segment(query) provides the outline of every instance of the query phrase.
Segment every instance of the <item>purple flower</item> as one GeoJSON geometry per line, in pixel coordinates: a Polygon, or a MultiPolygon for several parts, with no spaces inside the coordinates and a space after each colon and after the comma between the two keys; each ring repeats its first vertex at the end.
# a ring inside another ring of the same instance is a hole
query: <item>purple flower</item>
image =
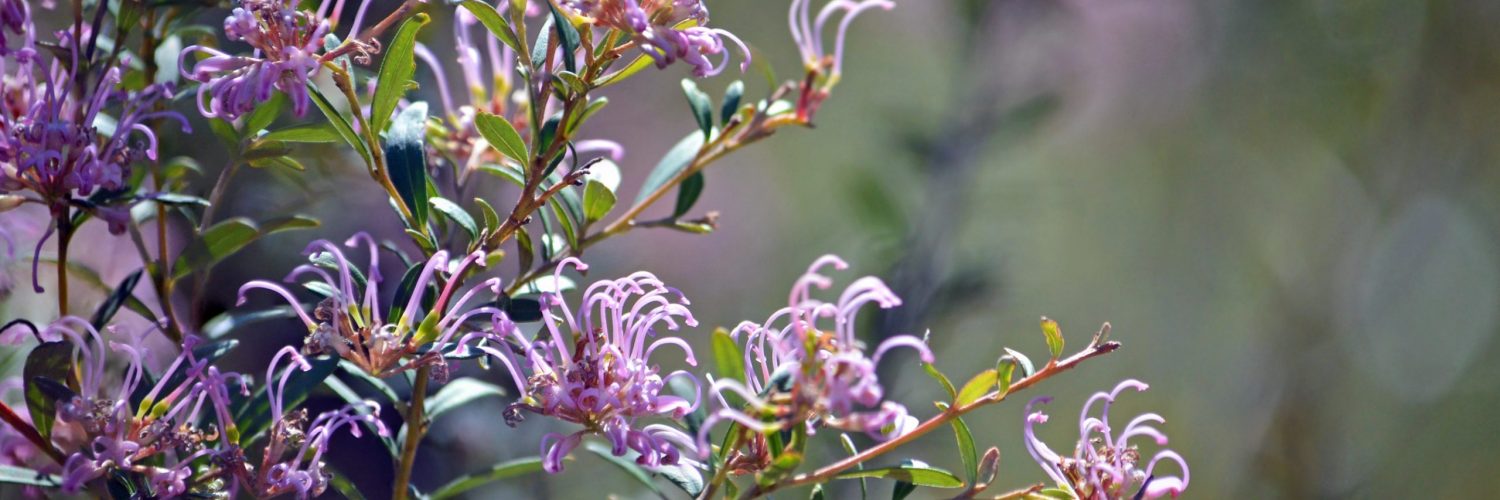
{"type": "Polygon", "coordinates": [[[872,8],[890,10],[896,5],[890,0],[831,0],[822,7],[814,17],[811,13],[813,0],[793,0],[789,11],[789,24],[793,39],[798,48],[809,77],[804,82],[797,107],[798,115],[809,121],[823,100],[827,98],[829,90],[840,80],[844,49],[848,27],[858,15],[872,8]],[[826,50],[824,31],[828,23],[841,13],[831,52],[826,50]],[[819,80],[822,84],[821,88],[813,88],[819,80]]]}
{"type": "Polygon", "coordinates": [[[1139,466],[1143,455],[1129,440],[1138,437],[1152,438],[1159,447],[1168,443],[1167,436],[1151,424],[1163,424],[1166,420],[1158,414],[1148,413],[1136,416],[1116,435],[1109,422],[1109,409],[1119,395],[1127,389],[1143,392],[1148,388],[1147,384],[1128,378],[1111,391],[1095,393],[1084,405],[1079,422],[1080,435],[1073,457],[1063,457],[1054,452],[1036,436],[1034,426],[1049,420],[1043,412],[1031,410],[1035,405],[1051,402],[1049,397],[1036,397],[1026,406],[1025,437],[1028,450],[1034,459],[1059,486],[1071,489],[1078,498],[1093,500],[1132,498],[1155,498],[1167,495],[1175,497],[1187,489],[1189,478],[1188,467],[1184,459],[1174,451],[1163,449],[1158,451],[1142,470],[1139,466]],[[1157,475],[1156,466],[1163,461],[1175,462],[1181,470],[1181,477],[1157,475]],[[1096,402],[1103,404],[1098,418],[1090,414],[1096,402]]]}
{"type": "MultiPolygon", "coordinates": [[[[692,350],[682,338],[673,336],[655,337],[660,326],[675,330],[682,324],[697,326],[682,294],[644,270],[616,280],[596,281],[585,290],[574,312],[558,293],[542,294],[545,333],[532,342],[503,316],[497,316],[495,331],[473,334],[460,344],[470,345],[469,340],[486,340],[475,347],[502,362],[509,370],[523,396],[506,410],[506,421],[513,425],[521,419],[522,410],[578,424],[585,428],[568,435],[552,433],[542,437],[544,468],[553,474],[563,470],[562,459],[589,434],[601,434],[610,441],[614,455],[623,457],[630,449],[640,454],[636,461],[646,466],[676,464],[683,450],[693,450],[693,439],[677,428],[661,424],[639,425],[642,417],[680,418],[697,409],[698,380],[687,371],[675,371],[663,377],[649,359],[660,347],[675,346],[685,351],[687,364],[697,366],[692,350]],[[680,376],[694,384],[694,402],[662,392],[668,380],[680,376]]],[[[587,266],[574,257],[560,263],[554,278],[558,280],[565,265],[586,271],[587,266]]]]}
{"type": "Polygon", "coordinates": [[[742,72],[747,69],[751,58],[749,50],[739,38],[726,30],[707,27],[709,10],[700,0],[564,0],[561,4],[585,17],[598,26],[631,34],[634,43],[662,69],[680,58],[693,67],[694,75],[700,77],[713,76],[723,71],[730,59],[724,41],[729,40],[740,48],[745,57],[740,66],[742,72]],[[724,55],[717,64],[709,56],[724,55]]]}
{"type": "Polygon", "coordinates": [[[307,411],[302,409],[288,411],[284,406],[285,385],[295,370],[308,371],[312,366],[293,348],[288,346],[279,351],[268,366],[266,374],[267,396],[272,415],[277,415],[268,434],[268,440],[259,469],[248,467],[238,450],[216,457],[216,463],[233,471],[235,479],[245,485],[256,497],[266,498],[295,493],[298,498],[304,499],[321,495],[328,485],[329,477],[321,460],[334,433],[345,426],[351,435],[358,437],[362,435],[361,424],[373,426],[381,437],[390,434],[378,417],[380,406],[370,401],[347,405],[340,409],[321,413],[309,422],[307,411]]]}
{"type": "Polygon", "coordinates": [[[34,51],[33,42],[34,38],[29,5],[27,0],[0,0],[0,56],[9,55],[16,52],[17,50],[30,52],[34,51]],[[6,32],[13,33],[24,37],[21,47],[17,49],[11,47],[9,36],[6,32]]]}
{"type": "Polygon", "coordinates": [[[68,455],[62,470],[64,491],[79,492],[85,484],[115,469],[142,474],[158,494],[169,497],[186,493],[185,479],[192,474],[191,462],[214,453],[208,443],[226,446],[219,429],[234,433],[228,410],[228,390],[236,382],[247,395],[246,381],[237,374],[223,373],[191,354],[197,338],[190,337],[182,344],[182,351],[149,390],[138,407],[132,407],[130,399],[145,378],[144,359],[147,353],[139,337],[120,342],[106,339],[86,321],[68,315],[49,326],[42,336],[59,335],[74,346],[73,364],[79,371],[79,392],[58,407],[59,423],[77,426],[86,437],[85,447],[68,455]],[[107,368],[109,350],[123,355],[126,361],[123,378],[115,385],[107,368]]]}
{"type": "Polygon", "coordinates": [[[819,271],[827,266],[845,270],[848,264],[832,254],[819,259],[793,285],[788,306],[773,313],[764,323],[742,322],[729,334],[737,340],[744,333],[745,383],[734,380],[712,380],[710,391],[716,394],[722,408],[710,416],[699,436],[700,455],[707,452],[707,433],[712,424],[722,420],[732,420],[759,432],[804,424],[810,433],[820,426],[864,432],[878,438],[892,438],[909,430],[916,422],[898,402],[886,401],[875,368],[884,355],[896,346],[914,348],[924,362],[932,362],[933,356],[923,340],[909,335],[895,336],[881,343],[870,357],[856,335],[854,322],[861,307],[872,302],[886,309],[901,305],[901,301],[880,279],[868,276],[853,281],[833,303],[812,298],[812,288],[828,289],[833,281],[819,271]],[[733,393],[749,402],[746,410],[734,409],[724,396],[733,393]]]}
{"type": "Polygon", "coordinates": [[[487,305],[466,311],[464,307],[487,288],[498,295],[500,280],[490,279],[472,288],[454,300],[463,276],[474,266],[483,266],[483,252],[475,251],[457,262],[449,262],[447,251],[439,251],[426,262],[413,286],[411,295],[396,321],[390,323],[378,303],[378,286],[381,281],[377,245],[368,234],[360,232],[345,242],[348,247],[367,246],[370,255],[365,286],[360,291],[350,263],[338,246],[326,240],[313,241],[304,252],[310,256],[325,255],[337,266],[336,275],[316,265],[306,264],[296,267],[284,280],[295,283],[301,276],[312,275],[315,284],[329,295],[308,314],[298,299],[281,285],[261,280],[247,282],[240,288],[239,301],[243,305],[248,291],[260,288],[278,294],[290,304],[309,331],[302,349],[309,354],[332,353],[350,361],[376,376],[382,377],[426,365],[445,363],[437,349],[422,354],[418,348],[428,344],[443,345],[461,331],[469,320],[499,313],[499,309],[487,305]],[[432,310],[424,315],[421,311],[422,301],[434,279],[444,284],[432,310]]]}

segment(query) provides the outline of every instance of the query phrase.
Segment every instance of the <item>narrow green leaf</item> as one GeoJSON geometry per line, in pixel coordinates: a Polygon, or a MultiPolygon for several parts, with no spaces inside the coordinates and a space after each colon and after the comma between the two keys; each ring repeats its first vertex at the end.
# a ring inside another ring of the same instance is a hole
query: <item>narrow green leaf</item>
{"type": "Polygon", "coordinates": [[[318,228],[322,223],[317,219],[310,216],[297,214],[295,215],[279,217],[267,220],[260,224],[260,235],[264,236],[285,231],[318,228]]]}
{"type": "Polygon", "coordinates": [[[385,130],[385,125],[389,122],[398,103],[407,90],[416,68],[414,53],[417,35],[421,27],[429,22],[429,16],[423,13],[418,13],[401,24],[392,40],[385,50],[378,75],[378,83],[372,100],[370,121],[372,129],[377,132],[385,130]]]}
{"type": "Polygon", "coordinates": [[[644,54],[638,56],[629,63],[626,67],[612,73],[607,74],[595,81],[595,88],[601,88],[621,82],[638,73],[654,65],[654,59],[644,54]]]}
{"type": "Polygon", "coordinates": [[[536,40],[533,42],[533,46],[530,55],[533,68],[540,69],[545,62],[548,55],[548,50],[552,36],[554,20],[549,16],[544,22],[536,40]]]}
{"type": "Polygon", "coordinates": [[[901,466],[851,471],[839,474],[833,479],[879,478],[908,482],[920,486],[940,488],[956,488],[961,487],[965,484],[961,479],[949,472],[940,469],[915,465],[905,465],[901,466]]]}
{"type": "Polygon", "coordinates": [[[487,4],[478,0],[465,0],[460,5],[471,12],[486,29],[503,43],[519,54],[525,50],[521,45],[514,30],[494,8],[487,4]]]}
{"type": "Polygon", "coordinates": [[[738,111],[745,88],[743,81],[736,80],[727,87],[721,109],[721,121],[727,123],[738,111]]]}
{"type": "Polygon", "coordinates": [[[705,137],[697,133],[692,133],[677,143],[659,162],[647,177],[635,202],[638,204],[643,202],[656,190],[676,177],[693,163],[705,141],[705,137]]]}
{"type": "Polygon", "coordinates": [[[728,331],[722,328],[717,328],[711,335],[712,347],[715,361],[715,365],[719,378],[729,380],[745,381],[745,365],[743,353],[739,346],[730,336],[728,331]]]}
{"type": "Polygon", "coordinates": [[[486,164],[479,167],[480,171],[487,174],[503,179],[519,187],[524,187],[526,181],[524,172],[512,165],[500,165],[486,164]]]}
{"type": "MultiPolygon", "coordinates": [[[[428,178],[425,147],[425,130],[428,107],[425,102],[415,102],[404,109],[391,124],[384,147],[389,175],[404,203],[414,216],[416,224],[426,224],[429,205],[428,178]]],[[[420,227],[409,228],[420,231],[420,227]]]]}
{"type": "Polygon", "coordinates": [[[1020,352],[1009,348],[1005,348],[1007,355],[1011,357],[1018,365],[1023,370],[1021,374],[1022,378],[1027,377],[1037,372],[1036,371],[1033,363],[1027,356],[1020,352]]]}
{"type": "Polygon", "coordinates": [[[996,369],[997,373],[997,391],[1004,396],[1009,390],[1017,364],[1016,359],[1006,354],[998,360],[996,369]]]}
{"type": "Polygon", "coordinates": [[[591,179],[586,182],[583,199],[583,207],[586,221],[592,223],[600,220],[609,213],[616,203],[615,193],[601,182],[591,179]]]}
{"type": "Polygon", "coordinates": [[[308,89],[311,99],[328,120],[328,124],[332,126],[345,143],[353,147],[366,163],[372,160],[367,146],[353,128],[349,121],[313,83],[309,82],[308,89]]]}
{"type": "Polygon", "coordinates": [[[1062,355],[1065,347],[1064,339],[1059,326],[1057,322],[1048,318],[1043,316],[1041,320],[1042,329],[1045,336],[1052,360],[1058,360],[1062,355]]]}
{"type": "Polygon", "coordinates": [[[687,178],[679,187],[679,191],[678,196],[674,210],[673,217],[681,217],[687,214],[695,204],[702,192],[705,186],[705,178],[704,173],[700,171],[695,173],[687,178]]]}
{"type": "Polygon", "coordinates": [[[501,226],[501,221],[495,209],[488,202],[481,198],[477,197],[472,200],[481,208],[484,224],[485,231],[492,231],[497,229],[501,226]]]}
{"type": "Polygon", "coordinates": [[[559,43],[563,51],[562,60],[567,71],[576,73],[576,52],[581,43],[580,34],[564,14],[559,11],[555,2],[549,2],[553,23],[559,34],[559,43]]]}
{"type": "Polygon", "coordinates": [[[291,143],[331,143],[338,142],[341,138],[341,134],[329,123],[313,123],[289,127],[269,132],[260,138],[261,140],[291,143]]]}
{"type": "MultiPolygon", "coordinates": [[[[328,481],[338,493],[342,495],[348,500],[365,500],[363,493],[358,490],[357,486],[352,483],[346,476],[339,472],[335,471],[329,471],[328,481]]],[[[329,467],[323,470],[328,471],[329,467]]]]}
{"type": "Polygon", "coordinates": [[[194,272],[208,267],[239,251],[259,237],[260,229],[256,224],[248,219],[238,217],[222,221],[210,227],[197,239],[190,243],[173,264],[173,279],[180,279],[194,272]]]}
{"type": "Polygon", "coordinates": [[[0,483],[56,488],[61,485],[61,477],[25,468],[9,465],[0,465],[0,483]]]}
{"type": "Polygon", "coordinates": [[[923,363],[922,367],[925,372],[940,383],[948,395],[950,400],[957,399],[957,392],[954,386],[947,376],[943,374],[933,365],[929,363],[923,363]]]}
{"type": "Polygon", "coordinates": [[[62,382],[76,380],[72,365],[73,346],[67,341],[41,343],[28,354],[23,366],[24,396],[33,425],[41,436],[50,438],[56,415],[56,401],[47,394],[38,384],[39,378],[62,382]]]}
{"type": "Polygon", "coordinates": [[[959,451],[971,485],[976,484],[979,472],[979,463],[977,450],[971,430],[962,417],[952,419],[950,423],[954,430],[959,451]]]}
{"type": "Polygon", "coordinates": [[[463,377],[454,380],[447,384],[426,402],[428,418],[435,419],[447,412],[471,402],[489,396],[501,397],[505,395],[505,391],[496,385],[473,378],[463,377]]]}
{"type": "Polygon", "coordinates": [[[711,135],[714,125],[710,99],[708,95],[700,90],[692,79],[682,79],[681,85],[692,111],[705,138],[711,135]]]}
{"type": "Polygon", "coordinates": [[[965,406],[979,399],[989,393],[996,385],[997,375],[997,371],[993,369],[988,369],[976,375],[966,383],[958,393],[958,395],[955,399],[954,406],[959,407],[965,406]]]}
{"type": "Polygon", "coordinates": [[[256,106],[245,118],[243,132],[245,136],[253,136],[270,125],[281,113],[287,102],[285,94],[276,91],[271,99],[256,106]]]}
{"type": "MultiPolygon", "coordinates": [[[[475,126],[488,143],[506,156],[522,165],[527,165],[530,154],[524,141],[510,122],[503,117],[483,112],[478,112],[475,118],[475,126]]],[[[524,184],[524,176],[521,180],[524,184]]]]}
{"type": "Polygon", "coordinates": [[[665,497],[665,495],[651,478],[647,471],[631,459],[615,456],[609,447],[601,443],[591,441],[584,444],[584,448],[617,466],[658,496],[665,497]]]}
{"type": "Polygon", "coordinates": [[[259,322],[276,319],[288,319],[296,317],[296,312],[292,305],[284,305],[261,310],[255,310],[233,309],[219,315],[206,322],[202,328],[202,332],[205,337],[213,339],[222,337],[242,327],[259,322]]]}
{"type": "Polygon", "coordinates": [[[503,462],[496,464],[486,471],[479,473],[461,476],[439,488],[429,495],[429,500],[444,500],[455,497],[468,491],[488,483],[522,475],[534,473],[543,470],[541,457],[530,457],[503,462]]]}
{"type": "MultiPolygon", "coordinates": [[[[851,456],[858,455],[858,450],[850,437],[847,433],[840,433],[840,442],[847,454],[851,456]]],[[[863,478],[859,479],[861,495],[861,499],[867,498],[868,494],[867,481],[863,478]]],[[[860,463],[855,466],[857,471],[864,471],[864,464],[860,463]]]]}
{"type": "Polygon", "coordinates": [[[474,219],[464,209],[453,202],[441,197],[435,197],[430,199],[431,204],[433,209],[441,213],[464,229],[469,235],[472,240],[478,238],[479,228],[474,219]]]}
{"type": "Polygon", "coordinates": [[[140,268],[122,280],[98,308],[92,318],[91,323],[96,329],[102,330],[107,323],[113,318],[119,309],[132,295],[134,290],[145,270],[140,268]]]}

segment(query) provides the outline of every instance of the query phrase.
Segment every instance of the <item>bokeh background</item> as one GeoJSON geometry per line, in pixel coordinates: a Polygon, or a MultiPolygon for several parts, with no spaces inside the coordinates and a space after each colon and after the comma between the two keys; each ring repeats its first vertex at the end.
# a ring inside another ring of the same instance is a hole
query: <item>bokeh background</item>
{"type": "MultiPolygon", "coordinates": [[[[720,230],[708,236],[641,230],[588,252],[594,278],[647,269],[684,290],[703,326],[685,333],[705,360],[711,327],[761,319],[784,302],[791,281],[818,255],[835,252],[854,264],[846,278],[879,274],[907,301],[903,308],[863,320],[865,338],[930,331],[938,366],[956,379],[992,366],[1006,345],[1041,356],[1040,315],[1057,318],[1076,347],[1107,320],[1124,349],[1033,389],[1057,398],[1042,434],[1055,448],[1071,449],[1073,417],[1089,394],[1134,377],[1153,386],[1117,404],[1117,416],[1154,410],[1166,416],[1171,443],[1193,466],[1188,498],[1485,497],[1500,488],[1496,410],[1500,408],[1497,326],[1500,286],[1500,29],[1500,3],[1433,0],[898,0],[898,9],[862,16],[850,31],[844,79],[810,130],[787,130],[710,168],[699,211],[720,211],[720,230]]],[[[281,278],[311,235],[342,239],[357,227],[400,238],[381,194],[346,154],[314,150],[307,174],[249,170],[227,201],[229,213],[311,212],[325,220],[320,230],[269,237],[216,272],[202,316],[233,306],[235,288],[247,278],[281,278]]],[[[687,71],[680,65],[607,89],[612,103],[584,132],[626,145],[624,193],[632,193],[662,153],[695,125],[676,83],[687,71]]],[[[533,417],[517,429],[505,428],[499,414],[508,400],[490,399],[442,418],[421,449],[416,484],[429,488],[506,459],[535,455],[539,433],[566,428],[533,417]]],[[[714,25],[734,31],[757,49],[746,96],[766,95],[765,64],[787,78],[801,69],[786,28],[785,0],[709,0],[714,25]]],[[[644,497],[652,494],[601,458],[579,452],[563,476],[511,479],[472,495],[549,498],[644,497]]],[[[1045,479],[1021,446],[1022,399],[969,416],[979,444],[1002,448],[1001,486],[1020,486],[1045,479]]],[[[942,391],[905,355],[890,359],[880,375],[891,396],[925,416],[942,391]]],[[[379,497],[392,472],[374,441],[343,440],[333,464],[379,497]]],[[[276,347],[300,339],[295,325],[269,325],[235,334],[248,347],[229,362],[255,367],[276,347]]],[[[901,454],[955,470],[959,463],[951,435],[938,431],[901,454]]],[[[213,145],[180,141],[169,146],[214,166],[213,145]]],[[[12,301],[9,314],[47,316],[46,302],[12,301]]],[[[424,36],[434,46],[448,45],[447,13],[424,36]]],[[[825,462],[842,454],[829,433],[811,460],[825,462]]],[[[736,74],[699,83],[716,98],[736,74]]],[[[507,206],[515,195],[497,184],[486,195],[507,206]]],[[[831,490],[836,497],[858,495],[852,483],[831,490]]],[[[504,376],[474,370],[465,373],[507,384],[504,376]]],[[[26,269],[13,265],[12,279],[26,280],[26,269]]]]}

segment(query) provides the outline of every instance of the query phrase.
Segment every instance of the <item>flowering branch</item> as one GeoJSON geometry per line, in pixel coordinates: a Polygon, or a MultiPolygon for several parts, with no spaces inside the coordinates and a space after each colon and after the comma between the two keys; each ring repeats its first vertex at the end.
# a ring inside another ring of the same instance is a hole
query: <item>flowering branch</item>
{"type": "Polygon", "coordinates": [[[1013,383],[1004,391],[993,391],[968,404],[952,407],[924,422],[908,432],[814,471],[797,475],[766,487],[757,486],[747,491],[741,498],[748,499],[763,496],[784,488],[825,482],[842,472],[893,450],[929,432],[943,427],[950,421],[976,409],[1005,400],[1008,396],[1077,366],[1086,360],[1115,351],[1122,345],[1114,340],[1095,344],[1066,359],[1051,361],[1035,373],[1013,383]]]}

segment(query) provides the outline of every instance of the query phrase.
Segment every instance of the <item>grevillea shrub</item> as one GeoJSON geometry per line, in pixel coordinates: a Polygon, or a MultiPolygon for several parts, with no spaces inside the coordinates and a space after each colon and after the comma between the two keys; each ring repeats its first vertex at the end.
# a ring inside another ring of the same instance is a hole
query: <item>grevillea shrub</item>
{"type": "Polygon", "coordinates": [[[659,69],[679,65],[696,78],[748,70],[754,42],[717,27],[701,0],[406,1],[383,8],[359,1],[51,2],[0,1],[0,209],[15,210],[0,229],[5,263],[29,259],[32,288],[0,287],[4,295],[42,294],[58,303],[52,321],[9,320],[1,338],[25,366],[0,382],[0,481],[19,494],[48,497],[62,493],[124,498],[317,496],[336,490],[347,496],[451,498],[490,481],[531,473],[568,474],[570,455],[591,449],[646,478],[663,477],[692,497],[760,497],[845,479],[892,481],[900,496],[919,488],[948,489],[944,495],[1107,499],[1176,496],[1189,486],[1185,458],[1165,448],[1162,416],[1147,412],[1116,428],[1108,411],[1118,396],[1147,386],[1132,379],[1087,400],[1072,450],[1054,451],[1034,433],[1048,418],[1033,398],[1015,429],[1050,482],[995,488],[1000,452],[976,445],[964,417],[1120,347],[1104,327],[1080,349],[1067,351],[1057,322],[1041,321],[1048,350],[1040,362],[995,345],[996,367],[952,383],[926,342],[942,332],[898,335],[867,344],[856,324],[862,310],[901,308],[902,298],[877,277],[845,277],[849,263],[826,255],[792,280],[786,306],[743,323],[695,316],[689,297],[714,283],[667,283],[645,269],[612,279],[588,275],[584,254],[627,232],[714,232],[715,214],[693,215],[707,166],[783,130],[809,129],[841,79],[851,22],[898,6],[890,0],[791,0],[784,6],[802,72],[759,97],[734,82],[716,104],[691,78],[681,83],[690,106],[681,116],[686,135],[642,180],[638,194],[619,193],[624,149],[589,121],[604,110],[611,86],[631,78],[655,84],[659,69]],[[386,216],[405,230],[383,239],[369,226],[331,229],[344,241],[307,238],[303,262],[239,285],[237,307],[206,320],[195,310],[214,267],[264,235],[319,226],[309,215],[222,217],[216,210],[243,166],[300,175],[310,143],[342,152],[389,198],[386,216]],[[504,397],[501,419],[535,454],[425,492],[411,482],[413,468],[432,419],[459,403],[504,397]],[[377,440],[394,475],[376,490],[360,492],[326,460],[337,438],[377,440]],[[98,279],[73,237],[93,223],[135,250],[140,269],[114,284],[98,279]],[[893,397],[877,369],[909,351],[949,396],[931,407],[893,397]],[[956,432],[964,470],[949,472],[906,457],[903,446],[927,434],[956,432]],[[223,143],[229,163],[206,180],[192,158],[161,158],[164,139],[223,143]],[[237,352],[239,331],[281,328],[292,341],[258,362],[237,352]],[[70,300],[69,283],[88,277],[106,292],[86,311],[70,300]],[[506,180],[520,193],[514,200],[476,195],[479,179],[506,180]],[[844,444],[849,455],[813,459],[808,446],[820,439],[844,444]],[[524,419],[554,419],[560,432],[526,436],[524,419]],[[467,364],[494,371],[501,385],[454,374],[467,364]],[[345,401],[317,412],[303,405],[311,394],[333,394],[345,401]],[[455,32],[421,37],[439,15],[455,32]],[[648,207],[674,204],[665,219],[641,219],[648,207]],[[437,87],[413,93],[418,73],[437,87]],[[875,444],[855,450],[852,434],[875,444]]]}

